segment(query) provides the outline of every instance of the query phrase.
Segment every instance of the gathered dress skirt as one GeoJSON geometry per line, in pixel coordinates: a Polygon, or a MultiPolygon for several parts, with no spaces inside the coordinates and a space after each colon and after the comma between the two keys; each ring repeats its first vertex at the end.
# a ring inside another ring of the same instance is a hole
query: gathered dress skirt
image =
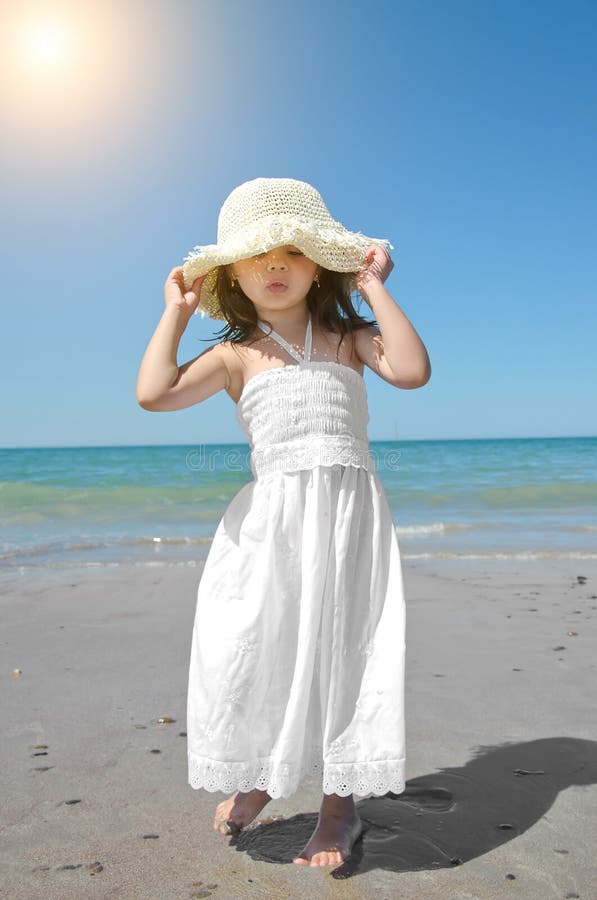
{"type": "Polygon", "coordinates": [[[405,604],[399,548],[387,498],[376,471],[352,465],[334,464],[268,474],[246,484],[231,501],[218,525],[199,584],[190,656],[187,714],[189,782],[193,788],[227,792],[260,788],[276,798],[293,795],[305,775],[320,775],[324,794],[372,796],[405,790],[404,668],[405,658],[405,604]]]}

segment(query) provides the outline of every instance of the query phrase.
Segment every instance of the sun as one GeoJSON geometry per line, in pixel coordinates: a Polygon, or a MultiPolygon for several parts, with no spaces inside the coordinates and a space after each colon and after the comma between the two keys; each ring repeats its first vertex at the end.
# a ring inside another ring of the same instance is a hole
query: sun
{"type": "Polygon", "coordinates": [[[67,123],[71,132],[91,116],[97,122],[110,103],[115,106],[114,96],[123,77],[123,62],[126,58],[118,34],[119,28],[126,19],[114,15],[112,4],[105,0],[9,0],[0,28],[0,108],[4,119],[9,118],[5,129],[20,135],[21,146],[27,133],[38,136],[43,132],[45,143],[61,141],[67,123]]]}
{"type": "Polygon", "coordinates": [[[63,66],[72,60],[74,44],[72,29],[63,22],[48,20],[28,23],[23,30],[21,41],[21,51],[24,64],[36,65],[53,68],[63,66]]]}
{"type": "Polygon", "coordinates": [[[45,14],[30,15],[22,19],[15,31],[13,39],[13,56],[15,65],[21,76],[30,79],[53,79],[57,77],[76,77],[76,71],[80,69],[81,46],[84,36],[78,32],[76,20],[59,12],[50,11],[45,14]]]}

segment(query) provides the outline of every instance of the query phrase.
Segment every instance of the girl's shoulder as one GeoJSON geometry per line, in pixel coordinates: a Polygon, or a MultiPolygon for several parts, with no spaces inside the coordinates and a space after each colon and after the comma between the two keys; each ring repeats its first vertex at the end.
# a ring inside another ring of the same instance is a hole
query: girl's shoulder
{"type": "Polygon", "coordinates": [[[371,357],[371,354],[383,350],[383,341],[381,336],[381,332],[377,325],[369,324],[366,327],[358,328],[353,331],[354,344],[355,352],[362,363],[367,364],[371,357]]]}
{"type": "Polygon", "coordinates": [[[355,345],[355,350],[361,362],[386,382],[396,387],[404,386],[403,382],[397,377],[389,364],[385,355],[384,341],[379,327],[370,323],[366,328],[358,329],[355,333],[356,338],[355,345]]]}
{"type": "Polygon", "coordinates": [[[252,377],[252,372],[258,371],[263,357],[262,341],[248,338],[242,341],[225,340],[220,342],[217,347],[228,373],[226,391],[235,403],[238,402],[245,383],[252,377]]]}

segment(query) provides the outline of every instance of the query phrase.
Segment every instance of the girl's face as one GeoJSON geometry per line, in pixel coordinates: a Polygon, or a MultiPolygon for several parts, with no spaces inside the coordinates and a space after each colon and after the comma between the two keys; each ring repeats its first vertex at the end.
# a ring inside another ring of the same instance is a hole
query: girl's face
{"type": "Polygon", "coordinates": [[[299,249],[292,245],[285,245],[247,259],[235,262],[230,268],[232,274],[236,277],[241,288],[258,309],[271,310],[292,306],[298,301],[303,301],[311,287],[318,270],[317,264],[304,255],[299,249]]]}

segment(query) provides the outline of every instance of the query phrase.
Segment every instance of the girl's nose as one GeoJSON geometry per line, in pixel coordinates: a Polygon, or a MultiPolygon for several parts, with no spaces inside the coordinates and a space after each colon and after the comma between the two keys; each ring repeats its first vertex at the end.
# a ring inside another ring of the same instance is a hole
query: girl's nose
{"type": "Polygon", "coordinates": [[[273,254],[267,261],[267,269],[271,270],[275,268],[279,268],[283,270],[287,270],[287,265],[281,256],[279,259],[277,255],[273,254]]]}

